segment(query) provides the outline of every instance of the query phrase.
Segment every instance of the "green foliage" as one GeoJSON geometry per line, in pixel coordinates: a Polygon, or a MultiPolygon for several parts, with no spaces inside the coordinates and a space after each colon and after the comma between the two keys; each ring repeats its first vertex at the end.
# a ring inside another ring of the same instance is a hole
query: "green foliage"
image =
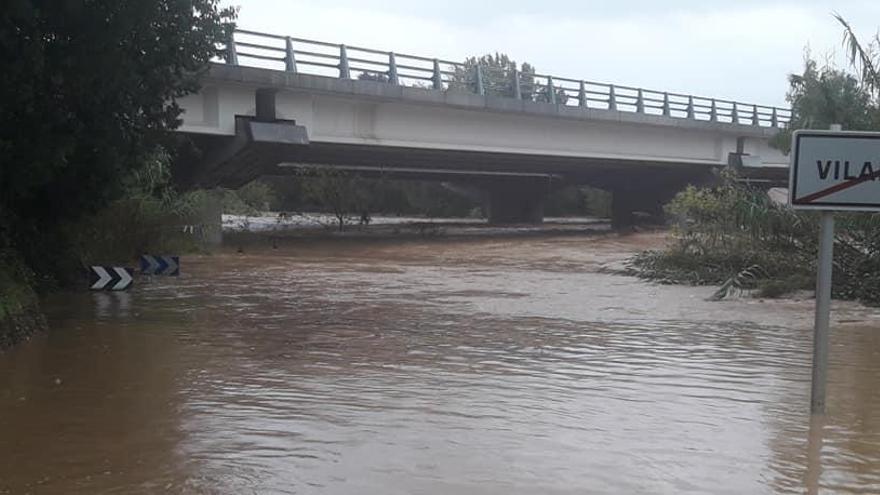
{"type": "Polygon", "coordinates": [[[129,265],[140,253],[184,253],[198,250],[199,242],[195,235],[184,231],[184,226],[188,223],[183,204],[186,200],[182,198],[169,203],[162,200],[148,197],[115,200],[94,214],[89,215],[70,225],[70,235],[72,251],[81,265],[86,266],[94,264],[118,264],[129,265]]]}
{"type": "MultiPolygon", "coordinates": [[[[775,204],[761,191],[735,181],[735,177],[727,176],[721,185],[713,188],[689,188],[677,195],[667,207],[667,212],[676,219],[672,245],[667,250],[642,253],[629,261],[635,275],[666,283],[709,284],[722,286],[713,297],[721,298],[733,293],[756,289],[763,298],[812,287],[815,277],[818,230],[818,217],[808,212],[796,212],[782,205],[775,204]]],[[[835,297],[860,300],[870,304],[880,304],[880,214],[838,214],[837,219],[833,288],[835,297]]]]}
{"type": "Polygon", "coordinates": [[[257,211],[270,211],[276,209],[278,205],[278,197],[276,192],[270,184],[261,180],[255,180],[238,189],[236,193],[243,203],[257,211]]]}
{"type": "Polygon", "coordinates": [[[70,243],[70,250],[79,267],[97,264],[129,263],[140,254],[149,253],[189,252],[199,249],[199,236],[183,227],[199,225],[203,210],[216,200],[217,193],[196,191],[181,195],[175,192],[170,185],[170,156],[160,148],[149,155],[139,166],[122,179],[127,197],[112,201],[104,207],[73,222],[66,224],[65,237],[70,243]]]}
{"type": "MultiPolygon", "coordinates": [[[[764,193],[737,182],[733,176],[726,176],[720,186],[712,188],[689,188],[677,195],[667,207],[667,212],[678,220],[672,245],[665,251],[643,253],[630,261],[635,274],[664,282],[681,282],[695,284],[722,284],[721,289],[714,295],[720,298],[737,291],[755,289],[760,297],[774,297],[797,290],[810,289],[815,279],[818,227],[817,216],[772,203],[764,193]]],[[[804,128],[826,129],[835,122],[850,130],[880,130],[877,71],[880,37],[867,46],[860,45],[846,21],[837,16],[845,29],[845,40],[853,63],[860,71],[859,77],[831,67],[819,67],[815,61],[807,59],[803,74],[789,76],[790,87],[787,97],[792,106],[793,117],[790,126],[776,137],[775,144],[786,152],[790,147],[791,131],[804,128]]],[[[880,214],[853,213],[836,215],[833,292],[835,297],[860,300],[870,304],[880,304],[880,214]]]]}
{"type": "Polygon", "coordinates": [[[791,132],[798,129],[828,129],[831,124],[842,124],[846,130],[874,130],[880,128],[880,112],[868,89],[860,84],[857,78],[843,71],[826,66],[820,68],[814,59],[806,59],[803,74],[794,74],[789,77],[790,86],[787,97],[792,106],[793,113],[791,124],[774,138],[773,144],[787,153],[791,145],[791,132]]]}
{"type": "Polygon", "coordinates": [[[466,90],[472,92],[477,92],[476,83],[476,66],[480,67],[485,91],[487,95],[510,97],[515,97],[515,81],[514,76],[518,68],[522,99],[533,100],[538,89],[534,80],[535,68],[528,63],[524,63],[519,66],[505,54],[496,53],[478,56],[470,57],[465,60],[462,66],[456,68],[450,83],[451,88],[466,90]]]}
{"type": "Polygon", "coordinates": [[[53,3],[42,0],[13,0],[0,9],[0,58],[5,61],[0,76],[0,199],[0,246],[16,247],[28,265],[38,272],[38,279],[63,278],[72,265],[59,260],[67,255],[69,244],[62,227],[122,196],[132,181],[161,183],[157,178],[133,175],[154,157],[156,145],[168,139],[167,130],[177,127],[181,110],[175,100],[198,89],[198,76],[220,52],[218,46],[232,27],[233,9],[219,7],[219,0],[73,0],[53,3]]]}
{"type": "Polygon", "coordinates": [[[875,98],[880,97],[880,72],[878,68],[880,64],[880,33],[876,34],[874,38],[866,44],[862,43],[854,33],[849,23],[839,14],[835,13],[834,16],[844,28],[844,42],[851,64],[859,71],[860,84],[875,98]]]}
{"type": "Polygon", "coordinates": [[[734,176],[727,175],[720,186],[712,188],[689,187],[680,193],[667,205],[666,210],[675,223],[673,245],[665,252],[648,254],[633,261],[645,277],[666,281],[699,284],[726,284],[734,277],[739,288],[752,288],[754,282],[763,278],[772,278],[811,269],[814,262],[817,230],[815,217],[795,213],[791,210],[771,202],[765,193],[736,181],[734,176]],[[744,270],[748,271],[748,277],[739,276],[744,270]]]}
{"type": "Polygon", "coordinates": [[[368,211],[369,207],[369,196],[366,190],[363,177],[340,169],[315,167],[303,170],[301,174],[303,178],[303,188],[306,198],[328,208],[336,218],[338,225],[338,230],[342,233],[346,222],[352,214],[368,211]]]}
{"type": "Polygon", "coordinates": [[[217,188],[209,192],[219,200],[223,214],[256,216],[260,214],[260,209],[253,207],[244,201],[235,190],[221,188],[217,188]]]}
{"type": "MultiPolygon", "coordinates": [[[[479,205],[480,199],[471,196],[455,188],[436,181],[403,180],[395,179],[362,177],[359,181],[362,197],[357,208],[366,208],[369,212],[402,215],[422,215],[430,217],[466,217],[474,207],[479,205]]],[[[272,191],[271,209],[278,209],[286,211],[332,211],[332,207],[326,202],[322,194],[316,194],[315,185],[310,183],[312,174],[305,172],[295,176],[275,176],[261,178],[260,182],[268,184],[272,191]]],[[[255,214],[254,210],[245,205],[236,195],[231,194],[233,200],[247,210],[240,214],[255,214]]],[[[224,200],[226,213],[236,213],[229,207],[229,202],[224,200]]],[[[360,209],[354,213],[362,213],[360,209]]]]}

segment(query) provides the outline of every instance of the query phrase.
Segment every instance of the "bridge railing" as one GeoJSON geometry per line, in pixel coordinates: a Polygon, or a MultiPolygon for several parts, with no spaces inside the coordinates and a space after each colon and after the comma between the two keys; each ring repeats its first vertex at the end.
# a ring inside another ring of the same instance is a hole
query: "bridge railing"
{"type": "Polygon", "coordinates": [[[225,62],[229,64],[254,66],[346,79],[370,80],[399,85],[421,87],[437,90],[455,90],[577,107],[602,109],[711,122],[720,122],[767,127],[784,127],[791,121],[790,109],[669,92],[519,71],[514,68],[504,69],[405,54],[238,29],[226,43],[225,62]]]}

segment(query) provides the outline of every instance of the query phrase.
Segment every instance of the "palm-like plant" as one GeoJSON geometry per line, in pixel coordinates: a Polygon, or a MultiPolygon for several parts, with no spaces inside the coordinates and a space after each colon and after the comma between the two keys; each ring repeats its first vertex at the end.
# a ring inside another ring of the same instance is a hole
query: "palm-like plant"
{"type": "Polygon", "coordinates": [[[880,34],[875,35],[874,39],[867,44],[861,43],[855,34],[850,24],[838,13],[832,14],[844,28],[843,39],[843,43],[846,48],[850,62],[858,69],[861,82],[868,91],[876,98],[880,92],[880,72],[878,72],[878,66],[880,66],[880,34]]]}

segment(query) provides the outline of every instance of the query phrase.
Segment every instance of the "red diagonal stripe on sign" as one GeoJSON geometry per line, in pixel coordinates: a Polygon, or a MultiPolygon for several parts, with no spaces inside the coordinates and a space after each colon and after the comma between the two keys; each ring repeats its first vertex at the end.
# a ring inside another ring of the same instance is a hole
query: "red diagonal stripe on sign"
{"type": "Polygon", "coordinates": [[[880,177],[880,170],[868,175],[858,177],[860,178],[850,180],[813,193],[803,197],[794,199],[793,204],[808,204],[811,202],[834,193],[850,188],[864,182],[880,177]]]}

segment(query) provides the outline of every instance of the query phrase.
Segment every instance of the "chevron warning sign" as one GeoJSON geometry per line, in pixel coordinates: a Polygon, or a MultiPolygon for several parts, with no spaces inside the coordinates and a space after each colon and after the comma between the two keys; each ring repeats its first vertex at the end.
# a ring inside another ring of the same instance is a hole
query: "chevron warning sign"
{"type": "Polygon", "coordinates": [[[113,291],[126,290],[131,286],[133,280],[132,276],[133,272],[132,268],[101,266],[90,266],[90,273],[91,277],[89,289],[94,290],[109,290],[113,291]]]}
{"type": "Polygon", "coordinates": [[[160,275],[179,276],[179,256],[165,256],[143,255],[140,258],[140,268],[142,274],[153,275],[160,275]]]}

